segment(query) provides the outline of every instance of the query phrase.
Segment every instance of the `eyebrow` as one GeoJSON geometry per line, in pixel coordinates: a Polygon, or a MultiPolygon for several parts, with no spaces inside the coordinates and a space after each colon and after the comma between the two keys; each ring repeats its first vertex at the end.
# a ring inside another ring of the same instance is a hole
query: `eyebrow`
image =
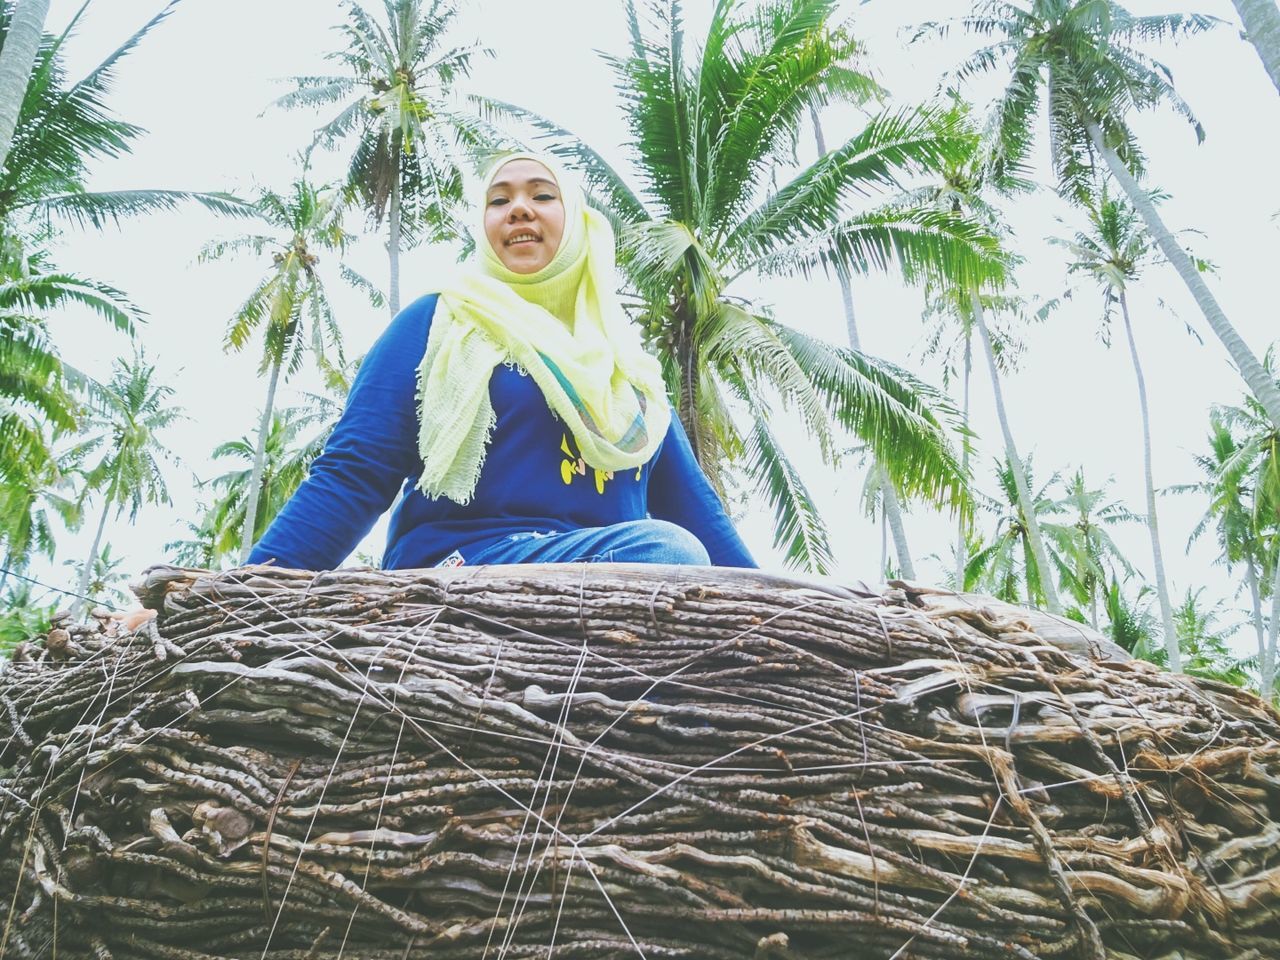
{"type": "MultiPolygon", "coordinates": [[[[559,188],[555,181],[539,177],[531,177],[525,183],[532,184],[545,184],[557,189],[559,188]]],[[[510,181],[493,181],[489,186],[489,191],[498,188],[506,188],[512,185],[510,181]]]]}

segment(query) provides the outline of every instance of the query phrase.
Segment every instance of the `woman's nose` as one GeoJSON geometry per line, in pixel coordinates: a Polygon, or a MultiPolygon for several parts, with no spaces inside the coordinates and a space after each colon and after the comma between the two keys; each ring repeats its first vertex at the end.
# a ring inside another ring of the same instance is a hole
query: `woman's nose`
{"type": "Polygon", "coordinates": [[[517,197],[513,198],[509,206],[509,220],[530,219],[532,215],[532,208],[523,198],[517,197]]]}

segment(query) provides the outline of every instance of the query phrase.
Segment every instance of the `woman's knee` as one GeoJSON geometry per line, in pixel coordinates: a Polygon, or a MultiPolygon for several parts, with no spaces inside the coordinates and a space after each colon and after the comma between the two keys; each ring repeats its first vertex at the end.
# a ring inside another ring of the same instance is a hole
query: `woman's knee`
{"type": "Polygon", "coordinates": [[[650,518],[629,523],[627,534],[609,553],[609,559],[615,562],[634,562],[685,565],[710,565],[710,559],[705,547],[699,539],[687,530],[674,523],[650,518]]]}

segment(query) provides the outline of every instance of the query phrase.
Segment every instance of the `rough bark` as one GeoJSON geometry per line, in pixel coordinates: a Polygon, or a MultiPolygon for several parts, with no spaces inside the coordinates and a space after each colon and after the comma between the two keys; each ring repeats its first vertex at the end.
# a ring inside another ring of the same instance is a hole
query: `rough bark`
{"type": "Polygon", "coordinates": [[[1274,0],[1232,0],[1244,26],[1246,38],[1253,44],[1278,93],[1280,93],[1280,8],[1274,0]]]}
{"type": "MultiPolygon", "coordinates": [[[[967,546],[965,517],[959,515],[956,522],[955,571],[955,586],[958,591],[966,589],[965,576],[967,546]]],[[[962,421],[965,429],[969,430],[970,412],[970,391],[972,364],[972,331],[966,328],[964,344],[962,414],[962,421]]],[[[970,439],[967,435],[963,440],[961,455],[961,468],[963,476],[970,477],[970,439]]]]}
{"type": "Polygon", "coordinates": [[[400,157],[399,144],[394,144],[393,149],[393,159],[394,173],[390,197],[389,216],[389,234],[387,247],[389,259],[389,291],[388,302],[391,316],[393,320],[400,310],[400,259],[402,236],[402,188],[400,176],[400,157]]]}
{"type": "Polygon", "coordinates": [[[1157,594],[1170,668],[1175,672],[1181,672],[1181,656],[1169,595],[1158,526],[1156,494],[1153,478],[1150,414],[1145,379],[1131,321],[1126,294],[1122,289],[1119,296],[1123,320],[1137,387],[1142,428],[1145,490],[1147,507],[1147,526],[1152,548],[1157,594]]]}
{"type": "Polygon", "coordinates": [[[1262,667],[1260,689],[1264,697],[1274,699],[1277,663],[1277,653],[1280,646],[1280,556],[1276,558],[1273,574],[1271,600],[1271,615],[1268,629],[1267,648],[1262,667]]]}
{"type": "Polygon", "coordinates": [[[44,958],[55,935],[61,957],[296,960],[343,955],[371,960],[457,960],[485,955],[728,959],[857,956],[869,958],[1078,957],[1173,956],[1196,960],[1270,956],[1280,925],[1273,905],[1280,807],[1280,719],[1249,693],[1106,657],[1106,642],[1082,626],[970,596],[911,588],[875,592],[743,571],[599,564],[386,572],[243,569],[214,577],[170,568],[151,571],[140,592],[160,616],[134,633],[64,624],[21,650],[0,678],[0,896],[10,907],[0,954],[44,958]]]}
{"type": "MultiPolygon", "coordinates": [[[[1040,573],[1041,586],[1048,610],[1054,614],[1061,614],[1062,610],[1054,581],[1054,571],[1050,565],[1039,524],[1034,511],[1034,502],[1028,486],[1025,468],[1019,456],[1009,423],[992,343],[985,323],[984,312],[978,292],[974,290],[970,294],[975,327],[981,340],[991,379],[997,413],[1004,441],[1006,454],[1012,471],[1017,495],[1031,550],[1040,573]]],[[[1028,591],[1030,591],[1030,578],[1028,574],[1028,591]]]]}
{"type": "Polygon", "coordinates": [[[240,560],[241,564],[246,563],[255,541],[256,515],[261,493],[261,487],[265,458],[265,448],[270,429],[275,396],[282,364],[279,360],[271,366],[267,395],[260,423],[248,490],[246,492],[246,512],[242,526],[240,560]]]}
{"type": "Polygon", "coordinates": [[[1262,613],[1261,596],[1256,563],[1253,557],[1246,557],[1245,563],[1246,569],[1246,580],[1250,591],[1251,607],[1251,622],[1254,629],[1258,651],[1258,662],[1261,667],[1266,657],[1266,631],[1262,613]]]}
{"type": "MultiPolygon", "coordinates": [[[[880,485],[886,519],[892,534],[901,578],[914,581],[916,574],[906,535],[902,508],[895,489],[887,471],[877,461],[873,461],[872,470],[880,485]]],[[[850,346],[854,351],[862,352],[850,281],[845,273],[837,271],[845,317],[847,334],[850,346]]],[[[826,155],[827,151],[820,121],[816,108],[811,107],[810,112],[819,157],[826,155]]]]}
{"type": "Polygon", "coordinates": [[[38,52],[44,23],[51,0],[17,0],[0,53],[0,169],[3,169],[16,129],[22,105],[38,52]]]}
{"type": "Polygon", "coordinates": [[[1104,159],[1109,169],[1143,219],[1147,229],[1165,257],[1175,269],[1197,303],[1212,330],[1226,348],[1230,358],[1276,428],[1280,430],[1280,389],[1228,319],[1199,271],[1160,217],[1150,196],[1140,185],[1114,150],[1107,146],[1101,130],[1095,123],[1088,123],[1087,128],[1094,147],[1104,159]]]}

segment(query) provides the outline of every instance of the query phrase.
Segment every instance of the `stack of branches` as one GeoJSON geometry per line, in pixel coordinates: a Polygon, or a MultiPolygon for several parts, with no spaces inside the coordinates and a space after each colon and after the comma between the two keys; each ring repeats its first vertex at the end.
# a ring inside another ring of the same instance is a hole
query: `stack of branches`
{"type": "Polygon", "coordinates": [[[854,591],[727,570],[598,565],[314,574],[257,567],[220,575],[155,567],[138,593],[160,616],[131,634],[107,625],[62,626],[20,650],[0,680],[0,897],[6,913],[0,956],[18,958],[416,958],[581,957],[798,958],[1271,958],[1280,935],[1280,716],[1240,690],[1065,650],[1014,609],[903,588],[854,591]]]}

